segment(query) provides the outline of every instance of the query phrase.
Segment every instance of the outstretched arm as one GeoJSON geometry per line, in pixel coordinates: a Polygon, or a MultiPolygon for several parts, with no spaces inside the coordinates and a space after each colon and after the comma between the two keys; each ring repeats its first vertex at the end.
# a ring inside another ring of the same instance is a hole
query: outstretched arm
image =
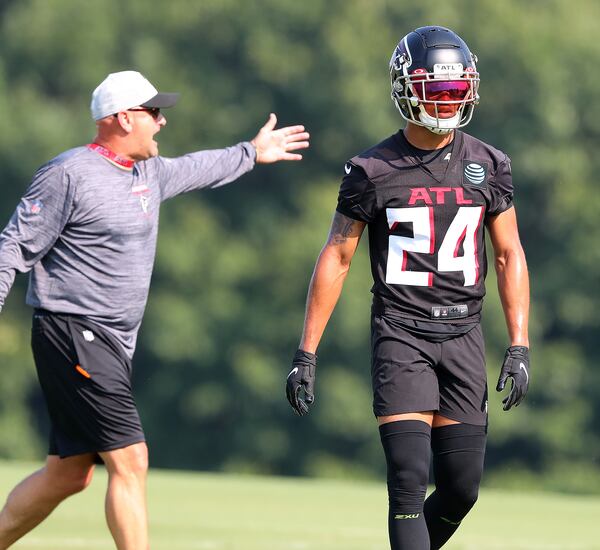
{"type": "Polygon", "coordinates": [[[242,142],[228,148],[199,151],[175,158],[156,157],[150,161],[158,171],[157,179],[161,189],[161,200],[164,201],[180,194],[195,190],[217,188],[233,181],[254,168],[255,162],[266,164],[284,160],[302,160],[302,155],[289,152],[309,147],[309,135],[302,125],[274,129],[277,122],[275,114],[271,113],[269,119],[251,142],[242,142]]]}
{"type": "Polygon", "coordinates": [[[309,133],[305,131],[304,126],[300,125],[286,127],[275,130],[277,118],[275,114],[271,113],[268,120],[256,136],[250,143],[256,148],[256,162],[265,164],[272,163],[282,160],[302,160],[302,154],[295,154],[290,152],[309,147],[309,133]]]}

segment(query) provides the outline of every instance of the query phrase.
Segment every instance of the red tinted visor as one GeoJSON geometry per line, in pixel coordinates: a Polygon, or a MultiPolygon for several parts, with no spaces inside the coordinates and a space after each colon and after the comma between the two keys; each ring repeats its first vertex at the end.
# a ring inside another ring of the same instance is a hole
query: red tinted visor
{"type": "Polygon", "coordinates": [[[464,100],[471,88],[471,82],[464,80],[451,81],[437,80],[426,81],[422,81],[412,82],[419,99],[432,100],[460,101],[464,100]]]}

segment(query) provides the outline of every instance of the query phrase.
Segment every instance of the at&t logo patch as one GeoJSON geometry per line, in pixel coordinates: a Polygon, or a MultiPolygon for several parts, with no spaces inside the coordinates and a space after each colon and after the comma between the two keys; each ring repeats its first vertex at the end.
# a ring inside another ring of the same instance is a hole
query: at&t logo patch
{"type": "Polygon", "coordinates": [[[488,171],[486,164],[465,160],[463,162],[463,185],[474,186],[482,188],[486,188],[488,171]]]}

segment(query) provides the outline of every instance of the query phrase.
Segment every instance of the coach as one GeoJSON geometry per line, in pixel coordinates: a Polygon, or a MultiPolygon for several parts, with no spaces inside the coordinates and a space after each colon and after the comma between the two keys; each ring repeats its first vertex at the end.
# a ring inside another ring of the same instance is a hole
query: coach
{"type": "Polygon", "coordinates": [[[32,348],[38,375],[51,419],[49,451],[45,466],[25,479],[12,490],[0,515],[0,550],[8,547],[46,518],[61,501],[89,485],[95,464],[100,457],[109,472],[105,515],[118,550],[142,550],[148,548],[147,517],[145,489],[148,461],[145,437],[131,389],[132,357],[148,294],[155,253],[161,202],[187,191],[223,186],[251,170],[255,163],[271,163],[283,160],[300,160],[302,155],[290,152],[308,147],[308,135],[300,125],[275,130],[276,118],[273,113],[254,139],[223,149],[197,152],[176,158],[160,158],[155,135],[167,124],[162,109],[174,106],[179,95],[161,93],[137,71],[111,73],[93,92],[90,111],[98,129],[93,143],[66,151],[40,168],[0,237],[0,310],[18,272],[31,272],[26,302],[33,307],[32,348]]]}

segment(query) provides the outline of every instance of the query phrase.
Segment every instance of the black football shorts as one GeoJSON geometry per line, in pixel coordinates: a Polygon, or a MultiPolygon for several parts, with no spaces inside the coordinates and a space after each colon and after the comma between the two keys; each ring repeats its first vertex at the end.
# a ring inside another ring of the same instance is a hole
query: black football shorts
{"type": "Polygon", "coordinates": [[[52,313],[35,309],[32,326],[32,348],[39,381],[45,398],[51,422],[49,454],[65,457],[91,452],[109,451],[144,441],[145,438],[131,388],[131,362],[118,342],[103,329],[79,316],[52,313]]]}
{"type": "Polygon", "coordinates": [[[487,425],[487,383],[484,342],[479,323],[468,332],[440,342],[434,342],[409,332],[391,317],[375,314],[372,318],[372,361],[373,407],[375,416],[384,416],[412,412],[435,411],[441,415],[459,422],[477,425],[487,425]]]}

